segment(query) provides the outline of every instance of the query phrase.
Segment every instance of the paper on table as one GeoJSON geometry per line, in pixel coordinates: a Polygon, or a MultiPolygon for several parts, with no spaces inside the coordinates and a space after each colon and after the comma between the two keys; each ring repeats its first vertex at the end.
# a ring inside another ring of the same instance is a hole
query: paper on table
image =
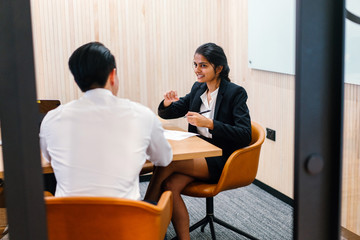
{"type": "Polygon", "coordinates": [[[166,139],[171,140],[182,140],[187,138],[190,137],[198,135],[199,134],[188,132],[182,131],[168,130],[164,130],[164,135],[166,139]]]}

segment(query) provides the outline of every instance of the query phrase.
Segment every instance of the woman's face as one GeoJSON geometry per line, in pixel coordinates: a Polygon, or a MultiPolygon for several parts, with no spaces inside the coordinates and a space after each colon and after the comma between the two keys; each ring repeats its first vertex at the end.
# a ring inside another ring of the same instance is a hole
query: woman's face
{"type": "Polygon", "coordinates": [[[214,81],[216,81],[218,77],[218,72],[216,75],[214,68],[214,66],[210,63],[208,61],[203,55],[199,54],[196,53],[194,56],[193,66],[195,74],[196,74],[198,82],[204,82],[208,83],[214,81]]]}

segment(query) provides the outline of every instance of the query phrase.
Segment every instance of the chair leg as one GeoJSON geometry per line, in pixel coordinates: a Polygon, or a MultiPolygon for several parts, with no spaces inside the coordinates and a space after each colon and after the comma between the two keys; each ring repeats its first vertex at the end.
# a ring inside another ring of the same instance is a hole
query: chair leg
{"type": "Polygon", "coordinates": [[[216,240],[215,232],[214,227],[214,222],[219,224],[223,226],[250,239],[255,240],[260,240],[256,238],[241,230],[236,228],[225,222],[215,217],[214,214],[213,197],[209,197],[207,198],[206,199],[206,215],[203,219],[191,226],[189,230],[190,232],[197,228],[201,226],[201,231],[203,232],[206,225],[209,223],[210,228],[212,237],[213,240],[216,240]]]}
{"type": "MultiPolygon", "coordinates": [[[[203,233],[203,228],[211,221],[209,220],[210,218],[209,216],[205,216],[205,217],[196,223],[192,225],[189,229],[189,233],[190,232],[201,226],[202,231],[203,233]]],[[[175,237],[170,240],[177,240],[177,237],[175,237]]]]}
{"type": "Polygon", "coordinates": [[[189,232],[190,232],[203,225],[205,225],[209,222],[208,217],[209,216],[205,216],[204,218],[193,225],[189,228],[189,232]]]}
{"type": "Polygon", "coordinates": [[[207,222],[201,226],[201,232],[204,232],[205,227],[207,226],[208,222],[207,222]]]}
{"type": "Polygon", "coordinates": [[[209,224],[211,232],[212,239],[215,240],[216,240],[214,225],[214,216],[211,216],[209,219],[209,224]]]}
{"type": "Polygon", "coordinates": [[[222,225],[222,226],[227,228],[244,236],[250,239],[255,240],[260,240],[256,238],[241,230],[232,226],[229,224],[219,219],[214,216],[214,222],[219,224],[222,225]]]}
{"type": "Polygon", "coordinates": [[[206,215],[204,218],[193,225],[189,228],[189,232],[190,232],[201,226],[201,231],[204,232],[204,229],[207,224],[209,224],[211,232],[212,238],[214,240],[216,240],[215,232],[214,227],[214,216],[212,215],[206,215]]]}

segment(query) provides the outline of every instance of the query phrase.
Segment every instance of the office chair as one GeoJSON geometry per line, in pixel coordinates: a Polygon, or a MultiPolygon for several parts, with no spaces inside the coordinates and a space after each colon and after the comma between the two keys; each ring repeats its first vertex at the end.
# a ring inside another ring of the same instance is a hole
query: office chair
{"type": "Polygon", "coordinates": [[[206,216],[201,220],[190,227],[190,232],[199,227],[202,226],[201,230],[204,231],[205,226],[209,223],[212,237],[213,240],[216,239],[214,227],[214,222],[245,236],[250,239],[256,239],[256,238],[236,228],[214,216],[214,210],[213,197],[222,191],[233,189],[246,186],[252,183],[256,177],[258,166],[261,147],[265,137],[265,133],[262,127],[258,123],[252,122],[252,139],[250,145],[244,148],[236,150],[228,159],[225,165],[219,180],[217,184],[211,184],[199,181],[191,182],[182,192],[182,194],[193,197],[206,197],[206,216]]]}
{"type": "Polygon", "coordinates": [[[170,222],[172,213],[172,194],[169,190],[162,194],[157,206],[143,201],[139,201],[120,198],[106,197],[45,197],[47,217],[48,234],[49,240],[93,240],[104,239],[108,240],[131,239],[150,239],[163,240],[170,222]]]}

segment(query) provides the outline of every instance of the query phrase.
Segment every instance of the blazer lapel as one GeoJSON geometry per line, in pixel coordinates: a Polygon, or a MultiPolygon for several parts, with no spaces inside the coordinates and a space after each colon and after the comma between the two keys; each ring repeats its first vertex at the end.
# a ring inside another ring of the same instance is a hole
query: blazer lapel
{"type": "Polygon", "coordinates": [[[202,103],[200,96],[206,91],[207,87],[207,85],[206,84],[202,84],[202,85],[195,94],[194,98],[193,103],[190,110],[191,111],[197,112],[200,111],[200,107],[202,103]]]}
{"type": "Polygon", "coordinates": [[[219,91],[217,96],[215,108],[214,119],[217,119],[217,115],[219,111],[220,106],[223,98],[223,96],[225,93],[227,86],[228,85],[226,80],[221,80],[220,86],[219,87],[219,91]]]}

